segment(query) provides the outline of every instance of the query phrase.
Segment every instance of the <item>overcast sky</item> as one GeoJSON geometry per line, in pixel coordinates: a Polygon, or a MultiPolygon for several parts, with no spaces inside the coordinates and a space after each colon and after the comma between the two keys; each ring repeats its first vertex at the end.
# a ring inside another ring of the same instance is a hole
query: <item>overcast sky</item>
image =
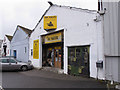
{"type": "Polygon", "coordinates": [[[45,11],[49,6],[48,1],[52,1],[55,4],[69,6],[77,7],[87,9],[93,10],[97,10],[97,5],[98,0],[0,0],[0,39],[4,39],[3,38],[5,34],[12,35],[13,35],[14,32],[18,24],[19,25],[20,25],[30,29],[33,29],[38,22],[41,17],[45,11]]]}

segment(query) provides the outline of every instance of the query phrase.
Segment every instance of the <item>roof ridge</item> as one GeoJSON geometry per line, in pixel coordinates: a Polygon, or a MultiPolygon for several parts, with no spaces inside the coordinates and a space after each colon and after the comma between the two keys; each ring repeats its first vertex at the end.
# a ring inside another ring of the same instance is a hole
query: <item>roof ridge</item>
{"type": "Polygon", "coordinates": [[[17,26],[19,27],[32,31],[32,30],[27,28],[20,25],[17,26]]]}
{"type": "Polygon", "coordinates": [[[82,8],[70,6],[61,5],[53,4],[53,6],[61,7],[65,7],[72,10],[76,9],[77,11],[77,9],[80,10],[92,12],[97,12],[97,10],[84,9],[82,8]]]}
{"type": "Polygon", "coordinates": [[[10,42],[12,40],[13,36],[9,35],[5,35],[8,39],[10,42]]]}
{"type": "Polygon", "coordinates": [[[5,36],[13,36],[11,35],[5,34],[5,36]]]}

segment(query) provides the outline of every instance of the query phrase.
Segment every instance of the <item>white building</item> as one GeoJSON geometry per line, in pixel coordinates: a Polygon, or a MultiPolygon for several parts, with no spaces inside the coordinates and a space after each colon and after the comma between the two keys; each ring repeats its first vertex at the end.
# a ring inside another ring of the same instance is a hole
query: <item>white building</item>
{"type": "Polygon", "coordinates": [[[11,44],[12,36],[10,35],[5,35],[4,38],[2,45],[2,56],[10,56],[11,54],[10,46],[11,44]]]}
{"type": "Polygon", "coordinates": [[[34,66],[34,67],[39,68],[50,65],[56,68],[58,68],[63,69],[65,74],[88,75],[87,76],[95,78],[104,79],[105,79],[105,67],[103,64],[103,67],[98,69],[97,70],[96,63],[97,61],[102,60],[104,64],[104,62],[103,45],[102,29],[101,18],[99,14],[95,11],[72,7],[55,5],[50,2],[49,1],[50,7],[46,11],[34,29],[34,30],[31,35],[30,39],[29,58],[32,62],[34,66]],[[47,60],[50,64],[46,64],[47,60]]]}
{"type": "Polygon", "coordinates": [[[15,32],[14,33],[11,43],[11,56],[14,56],[17,60],[25,62],[28,62],[29,58],[28,53],[29,55],[29,38],[32,31],[19,25],[18,25],[15,32]]]}

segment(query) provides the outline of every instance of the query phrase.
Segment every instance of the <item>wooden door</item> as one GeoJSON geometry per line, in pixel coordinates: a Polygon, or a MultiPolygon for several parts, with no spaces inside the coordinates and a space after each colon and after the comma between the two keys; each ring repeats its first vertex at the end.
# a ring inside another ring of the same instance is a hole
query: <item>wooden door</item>
{"type": "Polygon", "coordinates": [[[54,55],[55,59],[54,58],[55,64],[53,65],[57,68],[61,68],[61,47],[55,47],[54,51],[55,49],[54,53],[55,51],[54,55]]]}

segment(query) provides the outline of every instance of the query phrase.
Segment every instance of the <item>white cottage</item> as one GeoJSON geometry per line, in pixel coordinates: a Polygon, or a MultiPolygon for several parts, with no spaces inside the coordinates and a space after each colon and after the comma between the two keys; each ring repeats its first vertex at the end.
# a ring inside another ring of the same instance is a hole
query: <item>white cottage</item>
{"type": "Polygon", "coordinates": [[[10,46],[11,44],[12,36],[10,35],[5,35],[4,38],[2,45],[2,56],[10,56],[11,54],[10,46]]]}
{"type": "Polygon", "coordinates": [[[17,60],[25,62],[28,62],[29,58],[29,54],[28,56],[29,52],[29,38],[32,32],[32,31],[26,28],[19,25],[18,25],[15,32],[14,33],[11,43],[11,55],[15,57],[17,60]]]}
{"type": "Polygon", "coordinates": [[[105,78],[104,73],[105,67],[103,66],[99,69],[97,69],[96,64],[96,62],[100,60],[104,60],[103,54],[102,31],[101,18],[97,11],[84,9],[66,6],[56,5],[49,2],[50,6],[46,11],[34,29],[33,33],[31,35],[30,39],[29,58],[32,62],[34,66],[34,67],[39,68],[46,66],[50,66],[64,70],[65,75],[66,74],[77,75],[82,75],[95,78],[103,79],[105,78]]]}

